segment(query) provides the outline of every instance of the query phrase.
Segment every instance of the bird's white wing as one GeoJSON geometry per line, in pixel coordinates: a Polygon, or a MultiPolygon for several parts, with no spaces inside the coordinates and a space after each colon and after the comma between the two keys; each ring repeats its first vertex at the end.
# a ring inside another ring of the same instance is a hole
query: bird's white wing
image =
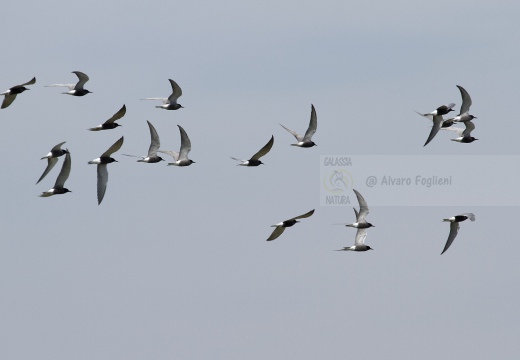
{"type": "Polygon", "coordinates": [[[467,216],[470,221],[475,221],[475,215],[472,213],[465,213],[461,215],[467,216]]]}
{"type": "Polygon", "coordinates": [[[118,140],[106,151],[100,156],[103,157],[108,157],[113,153],[119,150],[123,144],[124,138],[123,136],[118,140]]]}
{"type": "Polygon", "coordinates": [[[303,141],[303,137],[294,131],[288,128],[281,124],[280,124],[283,128],[293,135],[297,140],[299,142],[303,141]]]}
{"type": "Polygon", "coordinates": [[[459,137],[463,135],[462,134],[464,130],[464,129],[453,126],[452,127],[442,128],[442,130],[447,130],[456,132],[459,137]]]}
{"type": "Polygon", "coordinates": [[[443,120],[442,115],[435,115],[433,118],[433,125],[428,138],[424,145],[422,146],[426,146],[435,136],[441,128],[442,126],[443,120]]]}
{"type": "Polygon", "coordinates": [[[365,228],[359,228],[356,233],[355,241],[355,245],[364,245],[364,242],[367,236],[367,229],[365,228]]]}
{"type": "Polygon", "coordinates": [[[55,183],[54,188],[63,188],[64,185],[70,174],[71,166],[71,158],[70,153],[66,153],[65,159],[60,172],[55,183]]]}
{"type": "Polygon", "coordinates": [[[169,102],[172,104],[176,104],[179,97],[182,96],[182,91],[180,87],[174,80],[170,79],[169,79],[172,89],[172,93],[168,98],[169,102]]]}
{"type": "Polygon", "coordinates": [[[355,193],[360,207],[359,214],[357,217],[358,221],[365,221],[366,217],[369,213],[369,209],[367,203],[363,197],[357,190],[353,189],[355,193]]]}
{"type": "Polygon", "coordinates": [[[159,150],[156,152],[167,154],[173,157],[174,161],[178,161],[179,159],[179,153],[174,151],[166,150],[159,150]]]}
{"type": "Polygon", "coordinates": [[[108,179],[108,177],[107,164],[98,164],[97,167],[97,191],[98,205],[101,203],[104,197],[107,185],[108,179]]]}
{"type": "Polygon", "coordinates": [[[149,146],[148,155],[149,157],[154,156],[156,156],[157,152],[158,149],[159,151],[160,145],[160,139],[158,134],[154,126],[148,121],[147,122],[149,127],[151,139],[150,148],[149,146]]]}
{"type": "Polygon", "coordinates": [[[181,139],[181,143],[179,157],[177,157],[181,160],[186,160],[188,159],[188,155],[191,150],[191,142],[187,134],[183,128],[179,125],[178,126],[180,133],[181,139]]]}
{"type": "Polygon", "coordinates": [[[460,226],[458,222],[451,222],[450,225],[450,232],[446,243],[441,255],[445,252],[446,252],[453,242],[457,235],[459,230],[460,226]]]}
{"type": "Polygon", "coordinates": [[[263,147],[256,153],[251,157],[251,160],[258,160],[263,156],[267,154],[271,149],[274,143],[274,137],[273,135],[266,145],[263,147]]]}
{"type": "Polygon", "coordinates": [[[472,104],[472,100],[469,94],[462,86],[456,85],[460,91],[462,99],[462,103],[459,115],[469,112],[469,109],[472,104]]]}
{"type": "Polygon", "coordinates": [[[475,129],[475,126],[473,122],[471,121],[466,121],[464,123],[466,127],[462,134],[463,137],[467,137],[466,138],[471,136],[471,132],[475,129]]]}
{"type": "Polygon", "coordinates": [[[52,169],[56,164],[58,162],[58,158],[52,157],[47,159],[48,161],[47,167],[46,168],[43,173],[39,179],[36,184],[38,184],[52,169]]]}
{"type": "Polygon", "coordinates": [[[75,86],[75,89],[79,90],[83,90],[84,85],[89,79],[89,77],[85,74],[79,71],[73,71],[72,73],[76,74],[79,80],[75,86]]]}
{"type": "Polygon", "coordinates": [[[68,90],[74,90],[76,85],[77,84],[50,84],[52,85],[47,85],[44,87],[66,87],[70,89],[68,90]]]}
{"type": "Polygon", "coordinates": [[[311,115],[310,119],[309,126],[303,138],[303,141],[310,141],[317,129],[317,117],[315,109],[315,108],[311,103],[311,115]]]}
{"type": "Polygon", "coordinates": [[[144,98],[140,100],[161,100],[164,104],[168,104],[169,102],[168,98],[160,97],[155,97],[151,98],[144,98]]]}

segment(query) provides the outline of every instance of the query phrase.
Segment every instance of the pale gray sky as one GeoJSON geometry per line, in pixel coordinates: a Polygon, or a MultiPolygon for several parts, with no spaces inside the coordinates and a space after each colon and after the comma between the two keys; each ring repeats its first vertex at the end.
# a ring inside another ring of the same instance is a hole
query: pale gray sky
{"type": "MultiPolygon", "coordinates": [[[[0,255],[0,358],[22,360],[259,359],[475,359],[480,358],[517,359],[520,354],[518,251],[518,207],[490,207],[477,199],[494,192],[495,178],[520,176],[515,164],[491,174],[482,162],[482,178],[475,181],[475,206],[373,206],[368,219],[377,226],[369,231],[366,243],[376,250],[366,253],[332,252],[354,242],[355,230],[330,224],[353,220],[352,208],[320,206],[320,155],[452,155],[455,162],[458,155],[518,155],[516,135],[520,130],[516,107],[520,90],[518,1],[361,2],[325,1],[310,3],[266,0],[256,4],[233,1],[64,2],[5,2],[0,15],[3,30],[1,91],[37,76],[37,83],[0,113],[2,153],[12,155],[3,159],[0,255]],[[451,134],[441,133],[424,148],[430,125],[412,110],[427,112],[446,102],[461,103],[457,84],[465,87],[472,96],[478,142],[463,145],[449,141],[451,134]],[[193,166],[182,168],[137,163],[121,153],[145,155],[150,141],[146,119],[154,123],[165,149],[179,149],[178,123],[191,137],[193,166]],[[73,193],[41,199],[37,195],[53,186],[62,162],[38,185],[34,185],[46,166],[41,157],[62,140],[72,155],[72,173],[66,185],[73,193]],[[110,179],[103,204],[96,205],[96,167],[86,163],[98,156],[123,134],[126,141],[109,168],[110,179]],[[313,103],[319,116],[314,149],[300,149],[289,146],[294,140],[278,123],[304,133],[313,103]],[[85,86],[94,93],[81,98],[60,95],[61,89],[42,87],[47,84],[75,82],[74,69],[87,73],[91,79],[85,86]],[[164,111],[139,98],[170,95],[169,77],[183,88],[180,111],[164,111]],[[440,255],[450,229],[440,219],[471,210],[478,220],[462,223],[458,238],[444,255],[440,255]],[[249,158],[273,136],[276,143],[259,168],[239,168],[229,156],[249,158]],[[272,242],[265,242],[276,223],[316,208],[316,212],[272,242]],[[128,109],[119,129],[96,133],[85,131],[111,117],[124,103],[128,109]]],[[[370,192],[363,193],[369,204],[378,202],[370,192]]]]}

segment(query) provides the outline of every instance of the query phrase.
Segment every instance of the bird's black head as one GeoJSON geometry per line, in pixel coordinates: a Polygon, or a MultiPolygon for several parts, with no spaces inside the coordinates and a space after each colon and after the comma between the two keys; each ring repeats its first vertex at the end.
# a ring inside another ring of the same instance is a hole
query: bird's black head
{"type": "Polygon", "coordinates": [[[367,246],[367,250],[375,250],[369,246],[367,246]]]}
{"type": "Polygon", "coordinates": [[[258,160],[258,165],[264,164],[262,161],[258,160]]]}
{"type": "Polygon", "coordinates": [[[189,164],[192,164],[196,162],[190,159],[189,160],[189,164]]]}
{"type": "Polygon", "coordinates": [[[370,223],[367,223],[368,227],[376,227],[370,223]]]}
{"type": "Polygon", "coordinates": [[[117,123],[113,123],[114,128],[116,127],[123,126],[117,123]]]}
{"type": "Polygon", "coordinates": [[[472,115],[469,115],[469,116],[471,120],[476,119],[477,119],[477,117],[472,115]]]}
{"type": "Polygon", "coordinates": [[[451,108],[447,110],[447,114],[448,113],[452,111],[455,111],[451,108]]]}
{"type": "Polygon", "coordinates": [[[109,157],[107,161],[107,163],[118,162],[118,161],[111,157],[109,157]]]}
{"type": "Polygon", "coordinates": [[[311,142],[312,145],[310,146],[317,146],[317,144],[312,141],[311,142]]]}
{"type": "Polygon", "coordinates": [[[165,161],[162,157],[158,156],[158,161],[165,161]]]}
{"type": "Polygon", "coordinates": [[[63,193],[71,192],[73,191],[68,190],[70,189],[64,188],[63,189],[63,193]]]}

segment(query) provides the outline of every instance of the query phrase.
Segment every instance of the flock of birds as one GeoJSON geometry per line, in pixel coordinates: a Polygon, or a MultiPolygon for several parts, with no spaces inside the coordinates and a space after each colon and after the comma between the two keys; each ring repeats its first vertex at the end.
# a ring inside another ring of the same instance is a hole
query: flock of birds
{"type": "MultiPolygon", "coordinates": [[[[429,113],[417,113],[433,122],[432,128],[424,146],[431,142],[440,129],[457,132],[458,137],[450,140],[462,143],[471,143],[476,140],[470,133],[476,128],[472,121],[476,117],[468,113],[472,102],[471,97],[463,87],[457,85],[462,97],[462,105],[458,116],[444,120],[443,116],[453,111],[455,104],[451,103],[441,106],[429,113]],[[458,123],[464,123],[465,129],[453,126],[458,123]]],[[[150,130],[151,142],[146,156],[141,156],[138,162],[151,163],[157,163],[164,160],[157,153],[170,155],[175,160],[167,165],[182,166],[189,166],[195,162],[188,157],[191,147],[191,142],[185,130],[179,125],[181,144],[179,152],[160,149],[160,138],[153,125],[147,121],[150,130]]],[[[50,190],[43,192],[40,196],[45,197],[72,192],[64,187],[71,171],[71,156],[68,149],[61,149],[65,142],[61,142],[53,147],[49,153],[40,159],[47,159],[47,165],[37,184],[45,178],[57,163],[59,157],[66,155],[62,167],[54,185],[50,190]]],[[[367,203],[363,197],[357,190],[353,189],[359,204],[359,211],[354,208],[356,222],[344,226],[356,228],[355,244],[335,251],[354,251],[361,252],[374,249],[364,243],[367,236],[367,229],[374,226],[365,220],[369,210],[367,203]]],[[[108,179],[108,172],[107,165],[118,161],[110,156],[122,147],[124,140],[123,135],[103,153],[97,158],[87,163],[97,165],[97,192],[98,206],[102,201],[106,191],[108,179]]],[[[286,130],[296,138],[297,142],[290,145],[305,148],[309,148],[317,145],[311,140],[317,129],[317,117],[315,108],[311,104],[311,115],[309,125],[303,136],[280,124],[286,130]]],[[[167,98],[145,98],[141,100],[161,100],[163,104],[155,107],[167,110],[177,110],[184,107],[177,102],[182,93],[180,86],[174,81],[169,79],[172,89],[171,95],[167,98]]],[[[62,93],[74,96],[83,96],[92,92],[84,88],[85,84],[89,79],[87,75],[79,71],[72,71],[78,78],[78,82],[74,84],[51,84],[46,87],[67,87],[69,91],[62,93]]],[[[460,227],[459,223],[468,219],[475,221],[475,215],[471,213],[465,213],[442,220],[450,223],[450,231],[442,255],[450,247],[458,233],[460,227]]],[[[11,105],[18,95],[29,89],[25,86],[36,84],[36,77],[20,85],[16,85],[1,94],[5,97],[0,108],[4,109],[11,105]]],[[[266,241],[275,240],[288,228],[299,222],[298,220],[312,216],[314,209],[306,213],[273,225],[274,230],[266,241]]],[[[241,162],[237,165],[251,167],[263,164],[260,158],[266,155],[271,149],[274,143],[274,135],[270,140],[256,153],[248,160],[231,157],[232,159],[241,162]]],[[[121,109],[103,123],[87,130],[93,131],[110,130],[122,125],[116,122],[126,114],[126,108],[124,104],[121,109]]],[[[134,155],[122,154],[131,157],[140,157],[134,155]]]]}

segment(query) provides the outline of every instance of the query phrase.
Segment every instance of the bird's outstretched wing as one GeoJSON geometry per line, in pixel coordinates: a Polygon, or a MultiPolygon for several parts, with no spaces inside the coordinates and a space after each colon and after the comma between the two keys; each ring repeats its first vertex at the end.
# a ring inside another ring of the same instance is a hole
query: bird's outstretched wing
{"type": "Polygon", "coordinates": [[[451,222],[450,225],[450,232],[446,243],[441,255],[445,252],[446,252],[453,242],[457,235],[459,230],[460,226],[458,222],[451,222]]]}
{"type": "Polygon", "coordinates": [[[70,174],[71,166],[71,157],[70,153],[66,153],[65,159],[60,172],[55,183],[54,188],[56,189],[65,187],[64,186],[64,185],[70,174]]]}
{"type": "Polygon", "coordinates": [[[266,145],[263,147],[255,154],[251,157],[251,160],[258,160],[263,156],[267,154],[271,149],[274,143],[274,137],[273,135],[266,145]]]}
{"type": "Polygon", "coordinates": [[[285,231],[285,227],[279,226],[277,226],[267,240],[267,241],[271,241],[276,239],[277,238],[285,231]]]}
{"type": "Polygon", "coordinates": [[[317,117],[315,109],[315,108],[311,103],[311,115],[310,119],[309,126],[303,138],[303,141],[310,141],[317,129],[317,117]]]}
{"type": "Polygon", "coordinates": [[[117,120],[121,119],[126,113],[126,105],[123,105],[121,109],[117,112],[110,118],[103,123],[105,124],[109,124],[113,123],[117,120]]]}
{"type": "Polygon", "coordinates": [[[106,151],[100,156],[103,157],[108,157],[113,153],[119,150],[121,147],[124,141],[124,137],[123,136],[118,140],[106,151]]]}

